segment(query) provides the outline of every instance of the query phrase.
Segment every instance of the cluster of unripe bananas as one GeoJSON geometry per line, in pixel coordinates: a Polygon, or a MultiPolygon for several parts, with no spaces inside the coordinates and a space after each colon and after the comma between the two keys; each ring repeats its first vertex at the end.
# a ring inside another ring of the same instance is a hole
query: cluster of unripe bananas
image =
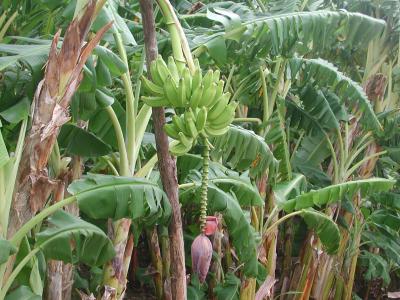
{"type": "Polygon", "coordinates": [[[202,71],[197,60],[193,75],[185,64],[176,64],[174,57],[169,57],[167,64],[160,55],[150,66],[152,81],[143,76],[141,77],[143,86],[145,91],[148,96],[142,96],[142,100],[150,106],[155,107],[167,106],[184,110],[183,114],[173,115],[171,123],[165,124],[164,129],[168,136],[178,141],[170,149],[171,153],[177,156],[187,153],[194,145],[199,135],[208,136],[217,136],[226,133],[230,124],[234,119],[237,103],[230,101],[230,93],[224,93],[224,81],[220,79],[220,72],[210,70],[203,76],[202,71]]]}

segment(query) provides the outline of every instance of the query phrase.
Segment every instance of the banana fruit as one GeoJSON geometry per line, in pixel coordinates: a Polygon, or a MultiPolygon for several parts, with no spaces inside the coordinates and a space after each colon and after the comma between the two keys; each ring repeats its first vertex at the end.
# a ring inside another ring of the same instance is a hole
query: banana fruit
{"type": "Polygon", "coordinates": [[[182,114],[173,116],[172,122],[164,125],[164,129],[167,135],[175,141],[170,150],[173,155],[182,155],[188,152],[196,143],[197,138],[201,135],[206,136],[216,136],[221,135],[227,132],[230,124],[234,120],[237,103],[230,101],[230,93],[224,93],[224,82],[221,78],[220,70],[208,70],[204,75],[197,60],[195,62],[195,70],[190,70],[186,65],[181,62],[177,62],[173,57],[169,57],[167,63],[166,63],[160,55],[150,66],[149,71],[151,75],[151,81],[143,76],[141,77],[143,89],[145,94],[141,99],[150,106],[155,107],[159,107],[164,106],[176,108],[181,108],[182,114]]]}

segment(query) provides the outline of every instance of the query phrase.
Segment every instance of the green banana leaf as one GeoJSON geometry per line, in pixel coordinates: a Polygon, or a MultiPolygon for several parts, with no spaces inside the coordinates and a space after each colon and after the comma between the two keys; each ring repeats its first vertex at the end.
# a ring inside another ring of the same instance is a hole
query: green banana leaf
{"type": "Polygon", "coordinates": [[[69,214],[63,210],[59,210],[49,217],[47,220],[48,227],[36,235],[37,239],[35,247],[40,247],[46,257],[52,259],[61,260],[68,263],[74,263],[81,262],[93,266],[100,266],[112,258],[115,254],[113,245],[111,241],[103,231],[94,225],[89,223],[69,214]]]}
{"type": "Polygon", "coordinates": [[[308,227],[310,229],[314,230],[328,254],[332,254],[336,253],[339,247],[341,238],[340,232],[337,224],[329,217],[323,213],[322,213],[310,208],[301,210],[301,215],[308,227]]]}
{"type": "MultiPolygon", "coordinates": [[[[227,175],[223,171],[223,166],[217,167],[219,166],[213,165],[215,166],[210,168],[208,179],[209,183],[214,185],[220,189],[227,193],[233,193],[241,206],[261,206],[264,204],[263,200],[260,195],[258,189],[251,182],[249,178],[244,176],[239,176],[230,171],[227,175]]],[[[196,189],[200,188],[201,182],[201,173],[196,170],[192,170],[186,180],[186,182],[192,182],[196,183],[196,189]]]]}
{"type": "Polygon", "coordinates": [[[299,195],[294,198],[289,200],[284,203],[282,208],[287,212],[297,211],[298,210],[315,206],[320,207],[332,203],[340,201],[345,195],[350,198],[354,196],[357,191],[360,191],[363,197],[369,194],[379,192],[387,191],[391,189],[395,183],[395,181],[382,178],[369,178],[371,179],[366,179],[351,181],[329,186],[316,190],[312,190],[306,193],[299,195]]]}
{"type": "Polygon", "coordinates": [[[171,213],[171,208],[167,197],[161,188],[156,184],[148,180],[140,178],[122,177],[107,175],[90,174],[80,179],[75,181],[68,187],[68,191],[72,194],[76,196],[80,210],[90,218],[95,219],[106,219],[111,218],[115,220],[123,218],[131,218],[133,222],[147,226],[151,226],[157,223],[168,223],[171,213]]]}
{"type": "Polygon", "coordinates": [[[256,135],[253,131],[247,130],[238,126],[231,125],[227,133],[223,135],[211,138],[211,142],[215,147],[211,154],[217,161],[222,157],[223,162],[235,170],[242,171],[249,170],[252,177],[261,176],[268,169],[276,170],[278,163],[268,146],[260,136],[256,135]]]}
{"type": "Polygon", "coordinates": [[[385,28],[385,22],[359,13],[351,13],[344,11],[307,11],[291,13],[283,13],[275,15],[270,14],[254,16],[250,18],[242,18],[241,25],[233,24],[230,16],[218,11],[212,17],[224,26],[214,26],[212,36],[209,30],[200,35],[192,32],[195,47],[205,45],[211,56],[219,61],[227,60],[223,55],[234,55],[233,59],[241,58],[244,65],[255,58],[264,58],[269,55],[289,57],[294,54],[303,54],[314,52],[330,51],[340,40],[343,47],[355,48],[366,47],[370,41],[381,35],[385,28]],[[238,43],[228,43],[227,40],[234,40],[238,43]]]}
{"type": "Polygon", "coordinates": [[[74,124],[69,123],[62,126],[58,139],[60,147],[65,148],[66,153],[79,156],[86,157],[96,157],[106,155],[112,151],[111,147],[95,135],[89,131],[85,130],[74,124]]]}
{"type": "MultiPolygon", "coordinates": [[[[301,83],[307,83],[313,80],[318,86],[327,87],[341,99],[346,99],[346,103],[352,108],[356,108],[363,112],[362,122],[369,128],[376,129],[381,129],[382,127],[376,115],[366,94],[360,85],[342,73],[332,64],[322,59],[293,58],[289,62],[292,75],[290,75],[294,78],[301,72],[301,83]]],[[[322,109],[328,110],[329,103],[325,103],[317,111],[322,114],[322,109]]],[[[320,100],[324,98],[316,98],[320,100]]]]}
{"type": "Polygon", "coordinates": [[[37,295],[33,293],[31,289],[27,286],[22,285],[8,294],[5,298],[5,300],[39,300],[43,299],[42,296],[37,295]]]}
{"type": "Polygon", "coordinates": [[[8,262],[7,261],[9,257],[10,256],[16,253],[17,249],[7,240],[0,238],[0,265],[6,262],[8,262]]]}

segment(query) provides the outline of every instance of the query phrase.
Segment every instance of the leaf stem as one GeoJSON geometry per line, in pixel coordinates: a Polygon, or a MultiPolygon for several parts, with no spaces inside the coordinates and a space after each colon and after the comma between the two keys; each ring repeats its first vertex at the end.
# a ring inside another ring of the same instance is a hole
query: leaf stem
{"type": "Polygon", "coordinates": [[[355,164],[346,174],[346,178],[350,176],[351,176],[352,173],[364,163],[373,158],[387,153],[387,152],[385,149],[384,151],[378,152],[368,156],[364,158],[360,161],[355,164]]]}
{"type": "MultiPolygon", "coordinates": [[[[123,44],[122,39],[120,33],[116,30],[114,34],[114,38],[116,42],[118,50],[123,61],[126,66],[127,70],[121,77],[125,91],[126,95],[126,150],[128,161],[128,169],[132,174],[135,166],[134,158],[135,156],[135,140],[136,142],[135,133],[135,129],[136,125],[135,120],[136,116],[135,103],[135,98],[133,90],[132,83],[130,78],[129,65],[125,48],[123,44]]],[[[132,175],[128,173],[127,175],[132,175]]]]}
{"type": "Polygon", "coordinates": [[[75,196],[71,196],[56,203],[48,207],[35,216],[22,226],[14,235],[10,240],[10,242],[13,246],[18,247],[19,244],[26,234],[33,228],[47,217],[59,209],[67,205],[72,203],[77,200],[75,196]]]}
{"type": "Polygon", "coordinates": [[[110,118],[114,128],[118,145],[120,157],[120,164],[119,162],[120,174],[123,176],[128,176],[130,175],[129,166],[129,161],[127,153],[125,146],[124,139],[121,126],[115,113],[112,107],[108,106],[106,110],[110,118]]]}

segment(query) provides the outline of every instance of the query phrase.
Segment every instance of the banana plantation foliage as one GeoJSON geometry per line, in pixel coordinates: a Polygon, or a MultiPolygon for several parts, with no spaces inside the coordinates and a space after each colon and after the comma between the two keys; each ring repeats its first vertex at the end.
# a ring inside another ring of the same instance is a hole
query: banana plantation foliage
{"type": "Polygon", "coordinates": [[[400,0],[249,0],[245,1],[145,0],[0,0],[0,300],[142,299],[285,300],[400,299],[400,28],[400,0]]]}

